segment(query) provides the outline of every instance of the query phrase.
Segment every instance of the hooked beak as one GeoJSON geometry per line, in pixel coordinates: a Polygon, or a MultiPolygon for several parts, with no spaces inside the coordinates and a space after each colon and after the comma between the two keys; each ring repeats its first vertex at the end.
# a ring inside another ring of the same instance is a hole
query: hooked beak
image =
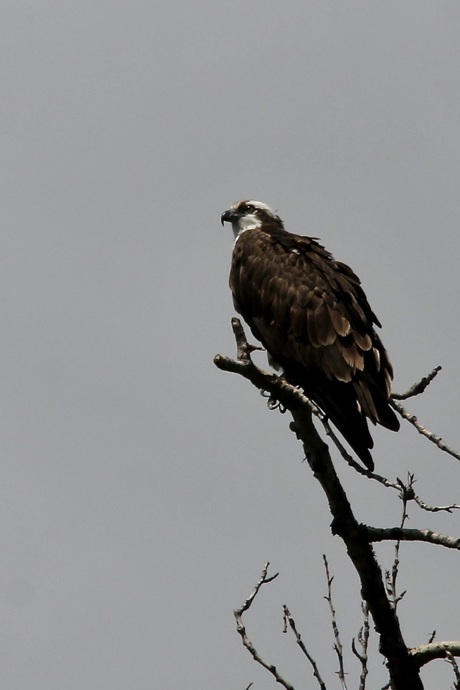
{"type": "Polygon", "coordinates": [[[224,212],[221,216],[221,224],[224,225],[224,222],[228,222],[232,223],[237,221],[241,217],[240,214],[230,209],[224,212]]]}

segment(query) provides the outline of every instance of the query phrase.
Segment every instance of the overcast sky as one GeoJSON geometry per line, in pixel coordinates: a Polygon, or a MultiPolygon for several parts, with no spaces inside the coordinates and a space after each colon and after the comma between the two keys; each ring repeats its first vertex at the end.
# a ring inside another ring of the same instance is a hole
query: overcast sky
{"type": "MultiPolygon", "coordinates": [[[[443,371],[422,398],[409,404],[427,426],[459,448],[458,287],[460,204],[460,5],[456,2],[404,2],[188,0],[157,4],[149,0],[4,0],[0,16],[1,112],[1,335],[0,438],[0,686],[8,690],[243,689],[276,687],[266,674],[251,662],[235,631],[232,611],[250,592],[266,560],[281,576],[262,592],[247,620],[248,632],[261,653],[297,687],[312,687],[311,673],[290,636],[282,634],[281,604],[287,603],[330,688],[337,687],[321,554],[328,554],[335,587],[337,612],[345,646],[361,625],[357,580],[339,540],[330,535],[327,505],[288,429],[288,419],[269,409],[250,384],[214,368],[214,354],[235,354],[229,322],[233,311],[228,285],[232,230],[220,227],[220,215],[234,200],[251,196],[276,208],[290,230],[319,237],[331,252],[354,267],[383,326],[382,337],[395,367],[395,389],[401,391],[441,363],[443,371]]],[[[458,557],[429,545],[402,546],[400,588],[409,590],[399,609],[408,645],[424,643],[435,628],[438,639],[459,639],[458,557]]],[[[460,502],[459,463],[435,450],[409,427],[396,434],[375,430],[375,466],[392,479],[416,472],[419,494],[430,504],[460,502]]],[[[358,476],[338,457],[335,461],[361,521],[378,526],[400,524],[398,497],[358,476]]],[[[431,515],[411,508],[410,525],[460,535],[460,515],[431,515]]],[[[425,674],[426,688],[450,687],[453,681],[446,663],[439,662],[425,674]]],[[[372,637],[372,687],[382,687],[386,677],[372,637]]],[[[383,567],[391,567],[392,548],[378,547],[383,567]]],[[[349,656],[349,685],[355,688],[358,670],[349,656]]]]}

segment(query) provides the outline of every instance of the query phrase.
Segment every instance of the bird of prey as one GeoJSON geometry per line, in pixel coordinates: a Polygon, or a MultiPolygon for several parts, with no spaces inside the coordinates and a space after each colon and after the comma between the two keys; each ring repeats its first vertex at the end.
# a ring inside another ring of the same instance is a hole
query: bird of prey
{"type": "Polygon", "coordinates": [[[315,238],[289,233],[277,213],[264,203],[251,200],[235,202],[221,217],[221,222],[231,223],[235,239],[231,263],[230,284],[235,308],[251,328],[252,333],[266,348],[271,362],[281,368],[287,381],[301,388],[326,414],[367,468],[373,471],[374,465],[369,449],[374,447],[366,419],[394,431],[398,431],[399,423],[388,402],[393,372],[389,357],[375,329],[380,323],[370,307],[358,277],[346,264],[337,261],[315,238]]]}

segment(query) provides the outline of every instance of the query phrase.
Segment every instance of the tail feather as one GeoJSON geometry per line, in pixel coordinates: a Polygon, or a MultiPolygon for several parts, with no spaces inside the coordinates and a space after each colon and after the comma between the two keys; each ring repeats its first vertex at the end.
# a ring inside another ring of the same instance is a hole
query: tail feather
{"type": "Polygon", "coordinates": [[[353,391],[348,384],[336,383],[332,394],[324,389],[311,392],[311,396],[320,406],[362,462],[371,472],[374,468],[374,464],[370,450],[374,444],[369,431],[366,417],[359,409],[353,391]]]}
{"type": "Polygon", "coordinates": [[[368,418],[375,424],[379,424],[393,431],[398,431],[400,427],[399,421],[393,410],[389,405],[387,399],[375,385],[369,385],[365,380],[358,380],[353,382],[355,392],[362,409],[368,418]]]}
{"type": "Polygon", "coordinates": [[[291,374],[285,369],[284,373],[287,380],[301,386],[307,396],[317,403],[327,416],[362,462],[372,472],[374,468],[374,463],[370,451],[374,444],[368,426],[368,418],[375,424],[379,424],[396,432],[399,428],[399,422],[382,391],[377,387],[362,380],[350,382],[332,381],[324,376],[299,380],[298,371],[291,374]]]}

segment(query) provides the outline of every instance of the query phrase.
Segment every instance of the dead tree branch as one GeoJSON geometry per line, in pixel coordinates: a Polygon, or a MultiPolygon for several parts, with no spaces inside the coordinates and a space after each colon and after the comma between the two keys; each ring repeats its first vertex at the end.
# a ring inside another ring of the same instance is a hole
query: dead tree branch
{"type": "Polygon", "coordinates": [[[393,540],[402,541],[414,541],[425,542],[446,547],[451,549],[460,550],[460,538],[456,538],[446,535],[439,534],[427,529],[413,529],[397,527],[387,528],[382,528],[368,527],[366,528],[370,542],[377,542],[393,540]]]}
{"type": "Polygon", "coordinates": [[[448,653],[454,657],[460,657],[460,640],[454,641],[444,641],[434,642],[412,648],[410,654],[419,668],[435,659],[447,658],[448,653]]]}
{"type": "Polygon", "coordinates": [[[451,665],[454,673],[455,678],[455,682],[452,690],[460,690],[460,670],[456,660],[452,653],[446,649],[446,657],[448,661],[451,665]]]}
{"type": "Polygon", "coordinates": [[[338,676],[344,689],[345,690],[347,689],[346,680],[346,675],[344,665],[343,647],[341,642],[339,630],[337,623],[336,613],[332,597],[332,583],[334,578],[330,575],[328,562],[326,557],[323,553],[323,561],[325,569],[327,582],[327,588],[328,592],[325,598],[328,603],[331,615],[331,621],[334,638],[334,650],[336,653],[339,665],[338,676]]]}
{"type": "MultiPolygon", "coordinates": [[[[357,522],[345,492],[339,480],[329,454],[328,448],[317,432],[312,422],[312,406],[301,392],[273,374],[268,374],[258,369],[250,360],[250,355],[242,361],[232,361],[217,354],[214,362],[221,369],[238,373],[248,379],[259,389],[269,391],[291,413],[293,420],[293,429],[303,445],[304,452],[314,476],[318,480],[326,495],[331,513],[333,517],[332,532],[341,537],[360,579],[362,597],[369,607],[379,638],[380,651],[386,659],[392,685],[395,690],[422,690],[423,686],[420,679],[417,667],[405,644],[396,614],[387,598],[381,570],[376,560],[365,529],[357,522]]],[[[233,319],[232,324],[236,337],[241,327],[239,320],[233,319]]],[[[237,623],[243,631],[242,620],[237,623]]],[[[254,649],[255,659],[259,658],[254,649]]],[[[267,663],[266,668],[272,669],[267,663]]],[[[291,687],[285,683],[284,687],[291,687]]]]}
{"type": "Polygon", "coordinates": [[[319,672],[318,667],[315,661],[308,651],[303,641],[289,610],[285,604],[283,607],[283,612],[285,623],[285,630],[288,624],[293,631],[296,638],[296,641],[299,646],[311,665],[313,670],[313,674],[322,690],[326,690],[326,686],[319,672]]]}
{"type": "Polygon", "coordinates": [[[412,385],[410,389],[403,394],[393,393],[391,397],[395,400],[404,400],[414,396],[422,394],[437,375],[442,369],[442,366],[437,366],[428,375],[412,385]]]}
{"type": "Polygon", "coordinates": [[[357,651],[354,638],[352,640],[352,645],[351,645],[353,654],[358,658],[361,664],[361,670],[359,686],[359,690],[365,690],[366,679],[368,674],[368,668],[367,664],[368,660],[368,653],[369,635],[370,631],[369,626],[369,611],[367,605],[362,601],[362,610],[364,619],[363,624],[358,634],[358,641],[361,647],[361,653],[357,651]]]}
{"type": "Polygon", "coordinates": [[[444,452],[445,452],[457,459],[460,460],[460,453],[445,444],[441,437],[438,436],[429,430],[419,422],[416,416],[407,410],[398,402],[394,398],[390,398],[390,404],[400,415],[404,419],[414,426],[419,433],[426,438],[444,452]]]}
{"type": "MultiPolygon", "coordinates": [[[[385,577],[387,593],[395,611],[396,611],[398,604],[405,595],[405,590],[399,595],[397,595],[397,579],[399,572],[399,556],[401,539],[397,539],[395,545],[395,552],[393,564],[391,570],[385,572],[385,577]]],[[[413,475],[409,475],[408,485],[406,486],[400,481],[402,487],[401,496],[403,507],[400,526],[400,530],[403,530],[405,522],[408,518],[407,505],[414,495],[413,486],[415,479],[413,475]]]]}
{"type": "Polygon", "coordinates": [[[274,576],[268,577],[268,571],[269,563],[267,562],[263,569],[262,574],[253,591],[248,597],[240,608],[234,610],[234,614],[237,627],[237,631],[241,637],[243,645],[249,652],[255,661],[272,674],[276,681],[287,690],[295,690],[293,686],[280,675],[276,667],[272,664],[267,663],[260,655],[248,637],[243,621],[243,614],[249,609],[262,586],[274,580],[278,576],[278,572],[274,576]]]}
{"type": "Polygon", "coordinates": [[[420,508],[428,512],[447,512],[451,513],[455,510],[460,509],[460,505],[456,504],[452,504],[444,506],[431,506],[427,504],[418,496],[414,495],[413,499],[417,504],[420,508]]]}

